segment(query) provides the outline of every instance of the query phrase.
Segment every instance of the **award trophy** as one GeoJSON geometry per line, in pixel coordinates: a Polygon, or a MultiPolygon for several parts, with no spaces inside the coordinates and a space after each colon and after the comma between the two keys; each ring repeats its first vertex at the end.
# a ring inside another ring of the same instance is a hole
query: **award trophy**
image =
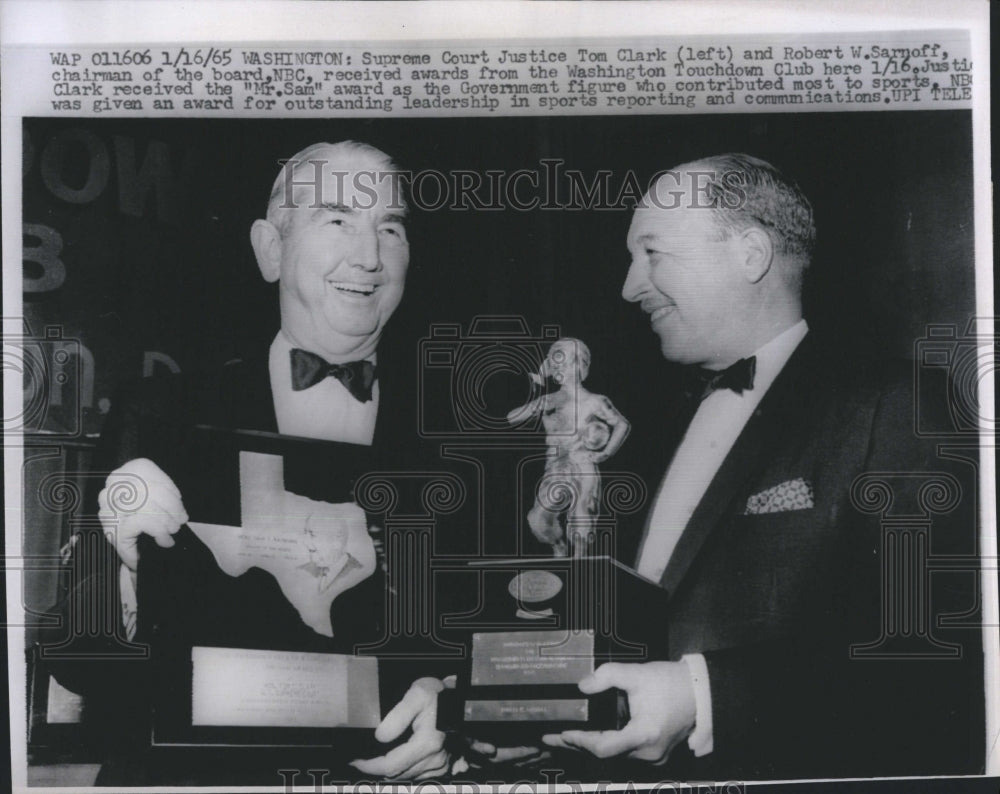
{"type": "Polygon", "coordinates": [[[540,417],[546,432],[547,451],[545,473],[539,485],[535,503],[527,515],[529,526],[537,539],[552,546],[554,556],[583,556],[594,539],[594,528],[599,511],[601,493],[598,466],[618,450],[628,434],[630,425],[605,396],[593,394],[582,385],[589,371],[591,356],[588,348],[581,340],[562,338],[553,343],[538,373],[531,376],[535,383],[543,388],[550,378],[558,387],[555,391],[543,394],[509,413],[507,419],[512,424],[518,424],[530,418],[540,417]]]}
{"type": "Polygon", "coordinates": [[[601,484],[598,466],[618,450],[629,432],[629,424],[607,397],[589,392],[581,385],[589,370],[590,352],[581,341],[564,337],[553,343],[533,382],[542,387],[551,380],[557,387],[507,414],[512,425],[537,417],[546,431],[546,467],[527,518],[532,534],[552,547],[553,557],[470,562],[468,599],[482,608],[470,619],[469,664],[454,690],[446,690],[439,695],[438,723],[441,728],[459,730],[469,737],[505,744],[536,741],[542,734],[570,729],[601,730],[620,728],[628,719],[625,695],[614,690],[587,696],[576,685],[604,662],[665,658],[666,631],[663,625],[651,626],[647,615],[666,599],[666,592],[612,558],[610,535],[596,532],[601,504],[601,484]]]}

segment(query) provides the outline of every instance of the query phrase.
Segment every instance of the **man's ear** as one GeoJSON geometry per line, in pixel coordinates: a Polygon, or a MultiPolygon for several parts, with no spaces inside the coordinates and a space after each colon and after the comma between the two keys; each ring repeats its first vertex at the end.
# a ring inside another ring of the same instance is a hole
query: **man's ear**
{"type": "Polygon", "coordinates": [[[743,263],[745,276],[750,283],[758,283],[769,271],[773,263],[774,253],[772,240],[764,230],[756,227],[751,227],[742,232],[741,239],[744,254],[743,263]]]}
{"type": "Polygon", "coordinates": [[[270,283],[277,281],[280,275],[282,252],[282,241],[280,232],[274,224],[264,219],[258,219],[253,223],[250,234],[251,242],[259,268],[264,279],[270,283]]]}

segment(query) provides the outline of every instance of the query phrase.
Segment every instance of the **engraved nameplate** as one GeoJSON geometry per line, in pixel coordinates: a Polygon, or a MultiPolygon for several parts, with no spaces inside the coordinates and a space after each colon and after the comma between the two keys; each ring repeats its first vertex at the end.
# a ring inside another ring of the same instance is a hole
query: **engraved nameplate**
{"type": "Polygon", "coordinates": [[[575,699],[499,700],[475,700],[466,702],[464,712],[465,721],[474,722],[514,721],[518,722],[539,721],[575,721],[586,722],[588,718],[588,702],[585,698],[575,699]]]}
{"type": "Polygon", "coordinates": [[[473,634],[471,684],[475,686],[519,685],[575,684],[594,671],[594,632],[551,631],[494,632],[473,634]]]}

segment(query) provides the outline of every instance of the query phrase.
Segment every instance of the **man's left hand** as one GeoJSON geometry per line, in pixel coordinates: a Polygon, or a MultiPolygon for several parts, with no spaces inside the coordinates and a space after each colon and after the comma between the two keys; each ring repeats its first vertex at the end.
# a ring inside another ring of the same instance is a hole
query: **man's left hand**
{"type": "Polygon", "coordinates": [[[623,755],[655,764],[665,763],[671,751],[692,732],[695,724],[696,710],[694,690],[688,665],[683,662],[651,662],[640,664],[606,663],[578,684],[583,693],[592,694],[616,687],[627,692],[631,719],[620,731],[584,731],[574,730],[543,736],[543,742],[549,746],[588,751],[599,759],[623,755]]]}

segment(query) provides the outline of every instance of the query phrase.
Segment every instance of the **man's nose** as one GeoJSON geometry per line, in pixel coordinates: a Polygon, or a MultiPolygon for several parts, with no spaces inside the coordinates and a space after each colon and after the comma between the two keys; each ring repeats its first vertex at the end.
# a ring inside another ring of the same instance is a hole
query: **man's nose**
{"type": "Polygon", "coordinates": [[[377,231],[373,229],[360,232],[357,236],[349,257],[349,264],[363,269],[367,271],[378,271],[382,267],[380,256],[377,231]]]}
{"type": "Polygon", "coordinates": [[[622,295],[623,299],[629,302],[637,302],[641,299],[645,283],[645,276],[642,266],[633,261],[628,270],[622,289],[622,295]]]}

